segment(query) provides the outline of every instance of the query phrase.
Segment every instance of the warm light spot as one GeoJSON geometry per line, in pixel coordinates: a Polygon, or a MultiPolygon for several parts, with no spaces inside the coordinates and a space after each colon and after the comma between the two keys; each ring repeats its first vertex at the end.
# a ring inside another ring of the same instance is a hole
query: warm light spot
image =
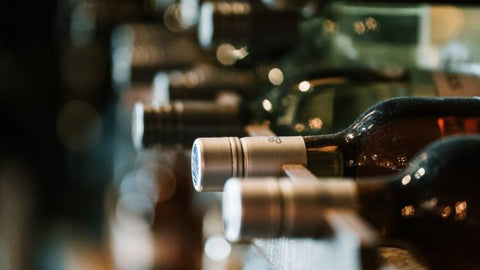
{"type": "Polygon", "coordinates": [[[305,125],[300,123],[297,123],[294,127],[297,132],[303,132],[305,129],[305,125]]]}
{"type": "Polygon", "coordinates": [[[406,156],[400,155],[402,156],[398,156],[397,159],[399,165],[403,166],[407,165],[408,161],[408,158],[406,156]]]}
{"type": "Polygon", "coordinates": [[[467,205],[466,201],[460,201],[462,202],[457,202],[455,205],[455,220],[463,220],[466,218],[467,210],[467,205]]]}
{"type": "Polygon", "coordinates": [[[355,22],[353,26],[355,33],[359,35],[363,35],[364,34],[366,30],[366,26],[365,26],[364,22],[362,22],[358,21],[360,22],[355,22]]]}
{"type": "Polygon", "coordinates": [[[303,81],[299,83],[298,88],[299,90],[303,92],[308,92],[306,91],[310,90],[311,86],[309,82],[307,81],[303,81]]]}
{"type": "Polygon", "coordinates": [[[271,104],[270,100],[266,99],[265,98],[262,102],[263,109],[268,112],[271,112],[273,108],[272,103],[271,104]]]}
{"type": "Polygon", "coordinates": [[[323,28],[324,32],[328,34],[332,34],[336,32],[338,28],[338,26],[336,22],[329,20],[325,20],[323,23],[323,28]]]}
{"type": "Polygon", "coordinates": [[[323,125],[323,121],[318,117],[313,118],[309,119],[309,126],[311,129],[315,129],[316,130],[321,129],[323,125]]]}
{"type": "Polygon", "coordinates": [[[232,45],[228,43],[226,43],[218,46],[216,53],[217,60],[223,65],[228,66],[234,65],[237,61],[245,58],[249,54],[248,52],[248,48],[244,47],[237,49],[232,45]]]}
{"type": "Polygon", "coordinates": [[[411,217],[415,215],[415,209],[413,205],[408,205],[404,207],[401,210],[401,215],[405,217],[411,217]]]}
{"type": "Polygon", "coordinates": [[[282,71],[278,68],[272,68],[269,72],[268,74],[268,78],[271,83],[276,86],[281,85],[284,79],[284,76],[282,71]]]}
{"type": "Polygon", "coordinates": [[[172,110],[172,104],[168,103],[170,104],[165,104],[165,105],[158,108],[158,109],[162,108],[165,113],[170,113],[172,110]]]}
{"type": "Polygon", "coordinates": [[[365,25],[368,30],[372,31],[376,29],[377,27],[377,21],[372,17],[370,17],[365,20],[365,25]]]}
{"type": "Polygon", "coordinates": [[[449,206],[447,206],[443,208],[441,212],[442,219],[443,218],[447,218],[451,213],[451,207],[449,206]]]}
{"type": "Polygon", "coordinates": [[[234,2],[232,4],[232,10],[234,14],[246,14],[250,13],[250,9],[251,9],[249,4],[248,3],[234,2]]]}
{"type": "Polygon", "coordinates": [[[460,202],[457,202],[455,206],[456,213],[459,213],[465,211],[467,208],[467,203],[464,201],[460,202]]]}
{"type": "Polygon", "coordinates": [[[196,87],[199,83],[200,79],[198,75],[194,72],[189,72],[184,75],[184,85],[188,88],[192,88],[196,87]]]}
{"type": "Polygon", "coordinates": [[[442,137],[446,136],[445,135],[445,126],[444,119],[442,118],[438,118],[437,123],[442,137]]]}
{"type": "Polygon", "coordinates": [[[403,177],[401,181],[402,185],[408,185],[406,184],[410,183],[411,179],[411,176],[409,175],[407,175],[403,177]]]}
{"type": "Polygon", "coordinates": [[[420,168],[416,171],[414,176],[415,176],[416,179],[420,179],[425,173],[426,172],[424,168],[422,168],[424,167],[420,168]]]}
{"type": "Polygon", "coordinates": [[[216,7],[219,13],[221,13],[223,15],[228,15],[232,13],[232,5],[231,7],[230,3],[224,2],[219,2],[217,6],[216,7]]]}

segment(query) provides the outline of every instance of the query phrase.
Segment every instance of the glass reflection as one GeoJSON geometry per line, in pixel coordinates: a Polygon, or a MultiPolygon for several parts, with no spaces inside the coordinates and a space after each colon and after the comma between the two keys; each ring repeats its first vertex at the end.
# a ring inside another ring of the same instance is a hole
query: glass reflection
{"type": "Polygon", "coordinates": [[[413,217],[415,214],[415,207],[412,205],[406,205],[408,206],[404,206],[401,210],[401,215],[404,217],[413,217]]]}

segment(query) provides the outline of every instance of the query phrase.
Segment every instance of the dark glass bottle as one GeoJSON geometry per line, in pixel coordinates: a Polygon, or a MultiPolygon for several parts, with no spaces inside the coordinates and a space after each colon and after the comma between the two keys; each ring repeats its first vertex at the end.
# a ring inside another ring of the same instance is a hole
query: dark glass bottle
{"type": "Polygon", "coordinates": [[[204,48],[209,49],[216,49],[218,59],[222,64],[229,65],[233,65],[236,61],[249,62],[260,59],[277,57],[284,53],[295,45],[299,31],[298,26],[299,17],[296,12],[288,11],[271,11],[255,1],[207,1],[202,4],[200,10],[200,16],[198,30],[198,37],[200,45],[204,48]],[[217,47],[223,44],[228,44],[227,47],[217,47]]]}
{"type": "Polygon", "coordinates": [[[337,133],[325,135],[280,137],[248,137],[239,139],[234,137],[214,138],[200,138],[195,141],[192,150],[192,177],[195,188],[199,191],[221,191],[224,183],[230,177],[265,176],[278,176],[284,174],[281,168],[282,164],[303,164],[318,176],[349,176],[354,177],[393,174],[403,169],[415,153],[432,141],[453,134],[477,134],[480,130],[480,98],[419,98],[403,97],[386,100],[368,109],[347,128],[337,133]]]}
{"type": "Polygon", "coordinates": [[[361,69],[351,68],[333,69],[319,68],[308,71],[303,71],[305,75],[290,77],[287,82],[262,96],[262,108],[276,130],[282,130],[277,134],[302,135],[325,134],[337,132],[346,128],[362,113],[370,107],[383,100],[403,96],[480,96],[480,78],[474,75],[445,72],[434,72],[426,70],[380,69],[361,69]]]}
{"type": "Polygon", "coordinates": [[[172,146],[177,145],[183,145],[190,146],[199,135],[214,136],[219,134],[228,135],[240,134],[246,135],[243,131],[244,124],[245,126],[243,107],[238,97],[230,93],[225,93],[224,97],[220,96],[216,101],[187,101],[175,101],[164,105],[137,103],[134,108],[132,120],[132,137],[134,144],[137,149],[150,148],[156,145],[172,146]]]}
{"type": "MultiPolygon", "coordinates": [[[[227,107],[223,106],[225,102],[217,102],[225,99],[225,91],[211,91],[202,87],[203,83],[208,84],[209,76],[204,74],[202,69],[195,69],[183,74],[174,72],[167,79],[165,74],[159,74],[154,83],[153,99],[158,105],[144,105],[149,117],[143,120],[141,105],[133,121],[134,133],[150,141],[142,147],[150,147],[155,144],[181,143],[189,146],[194,140],[181,140],[189,136],[181,135],[188,130],[192,138],[198,137],[217,136],[242,136],[243,132],[233,134],[230,129],[223,126],[237,124],[236,130],[242,130],[243,125],[268,123],[270,128],[278,135],[328,134],[344,129],[369,107],[382,100],[398,96],[464,95],[466,96],[475,95],[476,86],[480,84],[479,77],[468,75],[434,73],[426,71],[404,72],[393,72],[365,69],[332,69],[318,68],[313,71],[304,71],[302,76],[283,73],[280,69],[261,66],[255,72],[259,85],[266,84],[266,76],[272,85],[284,84],[270,89],[266,86],[239,92],[246,99],[232,107],[232,101],[228,102],[227,107]],[[205,98],[217,95],[217,101],[171,100],[170,93],[177,97],[205,98]],[[179,87],[171,88],[168,94],[165,89],[167,83],[178,81],[179,87]],[[198,82],[197,86],[188,89],[181,86],[190,84],[191,82],[198,82]],[[164,137],[171,137],[168,132],[175,132],[173,141],[164,137]],[[209,122],[203,128],[190,128],[209,122]],[[145,107],[157,108],[151,111],[145,107]],[[164,104],[169,99],[172,104],[164,104]],[[203,133],[194,133],[195,129],[203,133]],[[224,119],[230,119],[227,123],[224,119]]],[[[243,87],[253,82],[241,83],[242,78],[249,77],[247,71],[241,71],[242,76],[237,77],[235,72],[229,74],[238,79],[226,80],[229,76],[215,75],[223,78],[211,81],[220,89],[221,85],[243,87]]]]}
{"type": "Polygon", "coordinates": [[[261,92],[257,88],[263,83],[259,76],[255,70],[251,69],[242,70],[218,67],[208,64],[200,64],[188,69],[178,70],[179,69],[166,72],[160,72],[155,75],[153,83],[154,87],[154,95],[158,97],[157,102],[162,103],[160,100],[164,100],[165,102],[181,100],[212,100],[216,98],[219,92],[226,90],[234,91],[244,97],[251,97],[257,95],[261,92]]]}
{"type": "Polygon", "coordinates": [[[418,153],[405,170],[393,176],[364,179],[360,181],[344,178],[307,181],[284,179],[232,179],[227,182],[223,198],[223,214],[227,237],[234,241],[246,237],[277,237],[281,236],[300,237],[325,237],[327,232],[322,215],[327,208],[348,208],[356,211],[379,230],[388,243],[396,245],[412,244],[426,256],[433,267],[461,268],[479,266],[480,261],[476,255],[480,244],[480,193],[480,184],[477,179],[480,156],[480,136],[453,136],[433,143],[418,153]],[[286,212],[285,208],[275,208],[280,205],[289,205],[292,215],[286,212]],[[281,209],[282,213],[276,216],[274,209],[281,209]],[[258,215],[259,211],[265,215],[258,215]]]}

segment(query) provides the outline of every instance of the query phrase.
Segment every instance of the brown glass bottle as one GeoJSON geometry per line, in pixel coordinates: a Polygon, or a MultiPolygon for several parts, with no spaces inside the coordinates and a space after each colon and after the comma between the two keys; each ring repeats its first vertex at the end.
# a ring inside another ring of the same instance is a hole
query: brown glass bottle
{"type": "Polygon", "coordinates": [[[476,98],[398,98],[384,102],[372,107],[360,116],[355,123],[341,132],[331,135],[305,136],[304,140],[311,157],[309,163],[311,168],[315,171],[315,153],[320,152],[326,148],[336,149],[332,152],[340,152],[343,157],[344,175],[353,177],[365,175],[382,175],[394,173],[403,169],[414,154],[420,149],[436,139],[455,134],[474,134],[480,132],[480,112],[478,108],[480,100],[476,98]]]}
{"type": "Polygon", "coordinates": [[[434,269],[441,267],[461,269],[480,266],[480,260],[475,255],[480,245],[480,199],[480,184],[477,179],[480,156],[480,136],[454,136],[435,142],[418,153],[405,170],[393,176],[372,178],[359,181],[350,178],[326,179],[319,181],[307,181],[284,179],[232,179],[227,182],[223,199],[223,214],[227,238],[234,241],[251,237],[276,237],[283,236],[306,237],[326,237],[326,233],[323,219],[317,217],[323,216],[325,210],[338,207],[350,209],[358,213],[380,231],[387,244],[413,248],[426,257],[434,269]],[[273,211],[264,211],[264,216],[255,215],[259,209],[280,209],[281,215],[272,215],[273,211]],[[281,226],[287,224],[291,226],[281,226]]]}
{"type": "Polygon", "coordinates": [[[195,141],[192,151],[192,173],[194,185],[197,190],[222,190],[224,182],[231,177],[264,176],[279,176],[283,174],[281,167],[284,164],[303,164],[318,176],[347,176],[354,177],[393,174],[403,169],[415,153],[434,140],[453,134],[474,134],[480,132],[480,98],[418,98],[404,97],[387,100],[368,109],[349,127],[335,134],[311,136],[231,138],[200,138],[195,141]]]}

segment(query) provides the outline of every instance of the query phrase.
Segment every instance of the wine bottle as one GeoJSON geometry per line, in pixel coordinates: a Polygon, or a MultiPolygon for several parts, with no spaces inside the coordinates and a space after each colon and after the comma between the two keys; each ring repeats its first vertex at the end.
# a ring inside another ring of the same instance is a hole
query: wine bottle
{"type": "Polygon", "coordinates": [[[240,70],[217,67],[209,64],[200,64],[191,68],[182,70],[174,70],[166,72],[158,72],[155,76],[153,82],[154,95],[160,97],[160,100],[166,100],[162,102],[157,99],[156,101],[160,103],[165,103],[170,101],[187,100],[210,100],[215,99],[220,91],[225,90],[231,90],[245,97],[251,97],[256,95],[260,92],[256,88],[261,84],[261,80],[253,69],[240,70]]]}
{"type": "Polygon", "coordinates": [[[217,49],[217,58],[222,64],[231,65],[237,61],[245,58],[244,61],[265,58],[275,58],[294,46],[298,32],[298,23],[299,17],[296,12],[286,11],[282,11],[278,12],[270,10],[260,5],[254,1],[211,1],[202,3],[200,10],[200,19],[198,29],[198,39],[201,46],[207,49],[213,48],[214,49],[223,44],[230,44],[217,49]]]}
{"type": "Polygon", "coordinates": [[[300,135],[323,134],[337,132],[345,128],[351,123],[364,111],[381,100],[401,96],[475,96],[480,95],[480,77],[474,75],[446,72],[434,72],[426,70],[415,69],[407,71],[403,69],[358,69],[354,68],[346,69],[330,69],[320,68],[304,72],[303,76],[295,76],[294,81],[287,82],[262,96],[261,106],[274,127],[285,130],[278,134],[296,134],[300,135]]]}
{"type": "Polygon", "coordinates": [[[246,134],[243,131],[244,122],[241,116],[244,115],[241,104],[235,96],[226,94],[227,96],[223,100],[221,96],[217,101],[176,101],[163,105],[137,103],[134,108],[132,119],[132,137],[134,145],[137,149],[150,148],[156,145],[191,145],[195,139],[200,134],[210,134],[206,136],[213,136],[217,134],[246,134]]]}
{"type": "Polygon", "coordinates": [[[121,91],[136,82],[142,82],[151,81],[158,70],[173,68],[188,67],[203,61],[207,62],[212,59],[203,53],[193,41],[187,38],[178,38],[162,43],[161,45],[148,43],[148,44],[135,45],[131,47],[121,47],[113,53],[113,76],[114,86],[121,91]]]}
{"type": "MultiPolygon", "coordinates": [[[[245,93],[247,99],[240,103],[236,111],[243,114],[237,116],[229,115],[234,119],[241,119],[240,124],[270,122],[270,128],[278,134],[285,135],[320,134],[331,133],[345,128],[362,112],[370,106],[381,100],[391,97],[406,95],[418,96],[425,95],[475,95],[476,84],[480,86],[480,81],[479,77],[454,74],[430,73],[421,71],[408,73],[402,71],[395,75],[391,72],[363,69],[332,69],[318,68],[313,71],[303,72],[301,76],[286,74],[278,68],[272,68],[267,71],[261,70],[257,72],[260,82],[267,72],[270,83],[277,86],[271,89],[265,86],[268,91],[255,89],[256,93],[249,94],[245,93]],[[350,104],[347,109],[343,104],[350,104]]],[[[165,114],[162,109],[156,109],[155,113],[149,114],[151,123],[156,123],[154,129],[144,129],[141,133],[133,132],[139,135],[149,137],[149,145],[168,142],[161,136],[167,136],[161,133],[163,120],[165,114]],[[155,130],[154,134],[148,133],[155,130]],[[157,121],[152,119],[158,117],[157,121]]],[[[153,99],[161,105],[168,101],[177,102],[170,97],[170,93],[164,90],[167,78],[161,73],[154,82],[153,99]]],[[[213,123],[223,123],[222,119],[216,121],[216,117],[226,119],[222,115],[188,107],[191,101],[182,100],[182,108],[196,115],[198,119],[208,118],[211,123],[210,127],[216,129],[213,123]]],[[[175,73],[171,75],[173,81],[180,81],[179,85],[188,84],[187,74],[175,73]]],[[[221,103],[214,101],[208,102],[202,101],[203,107],[208,106],[210,112],[223,110],[213,108],[221,103]]],[[[133,127],[148,126],[143,121],[142,117],[133,117],[133,127]]],[[[194,122],[181,124],[183,117],[176,117],[178,123],[168,128],[188,126],[194,122]]],[[[194,97],[196,92],[204,92],[195,87],[190,89],[194,97]]],[[[217,91],[211,91],[207,96],[213,96],[217,91]]],[[[165,111],[170,111],[171,104],[166,106],[165,111]]],[[[187,145],[194,141],[186,141],[182,144],[187,145]]],[[[182,130],[177,130],[180,139],[182,130]]],[[[215,135],[214,129],[209,133],[215,135]]],[[[200,133],[195,137],[203,137],[200,133]]]]}
{"type": "Polygon", "coordinates": [[[226,238],[234,242],[240,239],[258,237],[265,238],[285,236],[290,237],[328,237],[328,230],[322,215],[326,209],[347,208],[356,211],[378,229],[387,240],[402,245],[401,241],[405,241],[421,251],[437,267],[443,263],[465,263],[464,259],[472,261],[478,266],[480,262],[475,254],[478,249],[480,237],[479,186],[477,179],[480,156],[480,136],[453,136],[433,143],[417,154],[403,171],[393,176],[364,179],[360,182],[350,178],[322,179],[315,181],[263,178],[244,179],[234,178],[227,181],[223,195],[223,214],[226,238]]]}
{"type": "Polygon", "coordinates": [[[480,132],[480,98],[424,98],[400,97],[381,102],[365,111],[348,128],[333,134],[305,136],[265,137],[247,137],[239,139],[234,137],[212,138],[198,138],[194,143],[192,149],[192,180],[196,191],[221,191],[226,180],[231,177],[268,176],[278,176],[283,173],[281,166],[285,164],[303,164],[318,176],[348,176],[353,177],[392,174],[404,168],[414,154],[427,144],[439,138],[454,134],[474,134],[480,132]]]}
{"type": "MultiPolygon", "coordinates": [[[[181,144],[190,146],[196,137],[215,136],[222,134],[230,136],[241,136],[246,135],[242,130],[245,125],[252,123],[256,124],[270,120],[261,108],[254,93],[250,94],[250,99],[243,99],[229,91],[209,91],[206,97],[216,95],[216,99],[212,101],[201,100],[173,100],[167,104],[161,101],[172,100],[164,89],[166,83],[163,74],[159,74],[154,83],[154,103],[139,104],[135,107],[132,119],[132,132],[135,145],[139,148],[149,148],[158,144],[181,144]]],[[[352,81],[380,81],[385,79],[375,71],[367,70],[323,70],[316,71],[315,76],[319,78],[326,77],[328,82],[332,74],[349,76],[352,81]]],[[[271,126],[275,131],[285,135],[295,135],[297,131],[283,127],[271,126]]],[[[171,77],[184,76],[174,72],[171,77]]],[[[182,81],[188,79],[183,78],[171,78],[182,81]]],[[[196,92],[198,88],[191,88],[190,92],[196,92]]],[[[172,93],[180,97],[176,93],[172,89],[172,93]]],[[[339,87],[344,83],[338,82],[339,87]]],[[[271,91],[277,92],[278,88],[271,91]]],[[[272,73],[272,68],[268,74],[272,73]]],[[[218,81],[223,82],[223,78],[218,81]]],[[[252,91],[257,89],[248,89],[252,91]]],[[[235,83],[231,81],[227,83],[235,83]]]]}
{"type": "MultiPolygon", "coordinates": [[[[382,3],[378,1],[359,1],[303,1],[276,1],[264,0],[271,6],[276,6],[283,10],[290,10],[304,7],[301,14],[311,14],[304,22],[316,20],[316,28],[308,33],[309,39],[300,38],[301,44],[306,42],[310,43],[310,47],[303,47],[303,58],[296,60],[297,56],[291,59],[303,64],[321,61],[334,66],[347,66],[356,65],[376,68],[383,67],[415,67],[462,72],[470,72],[476,69],[480,59],[480,53],[476,45],[479,41],[475,34],[477,29],[476,19],[479,13],[478,2],[472,1],[457,1],[452,5],[413,3],[415,1],[389,1],[382,3]],[[325,51],[320,55],[315,55],[315,51],[325,51]]],[[[422,1],[424,2],[439,3],[449,1],[422,1]]]]}

